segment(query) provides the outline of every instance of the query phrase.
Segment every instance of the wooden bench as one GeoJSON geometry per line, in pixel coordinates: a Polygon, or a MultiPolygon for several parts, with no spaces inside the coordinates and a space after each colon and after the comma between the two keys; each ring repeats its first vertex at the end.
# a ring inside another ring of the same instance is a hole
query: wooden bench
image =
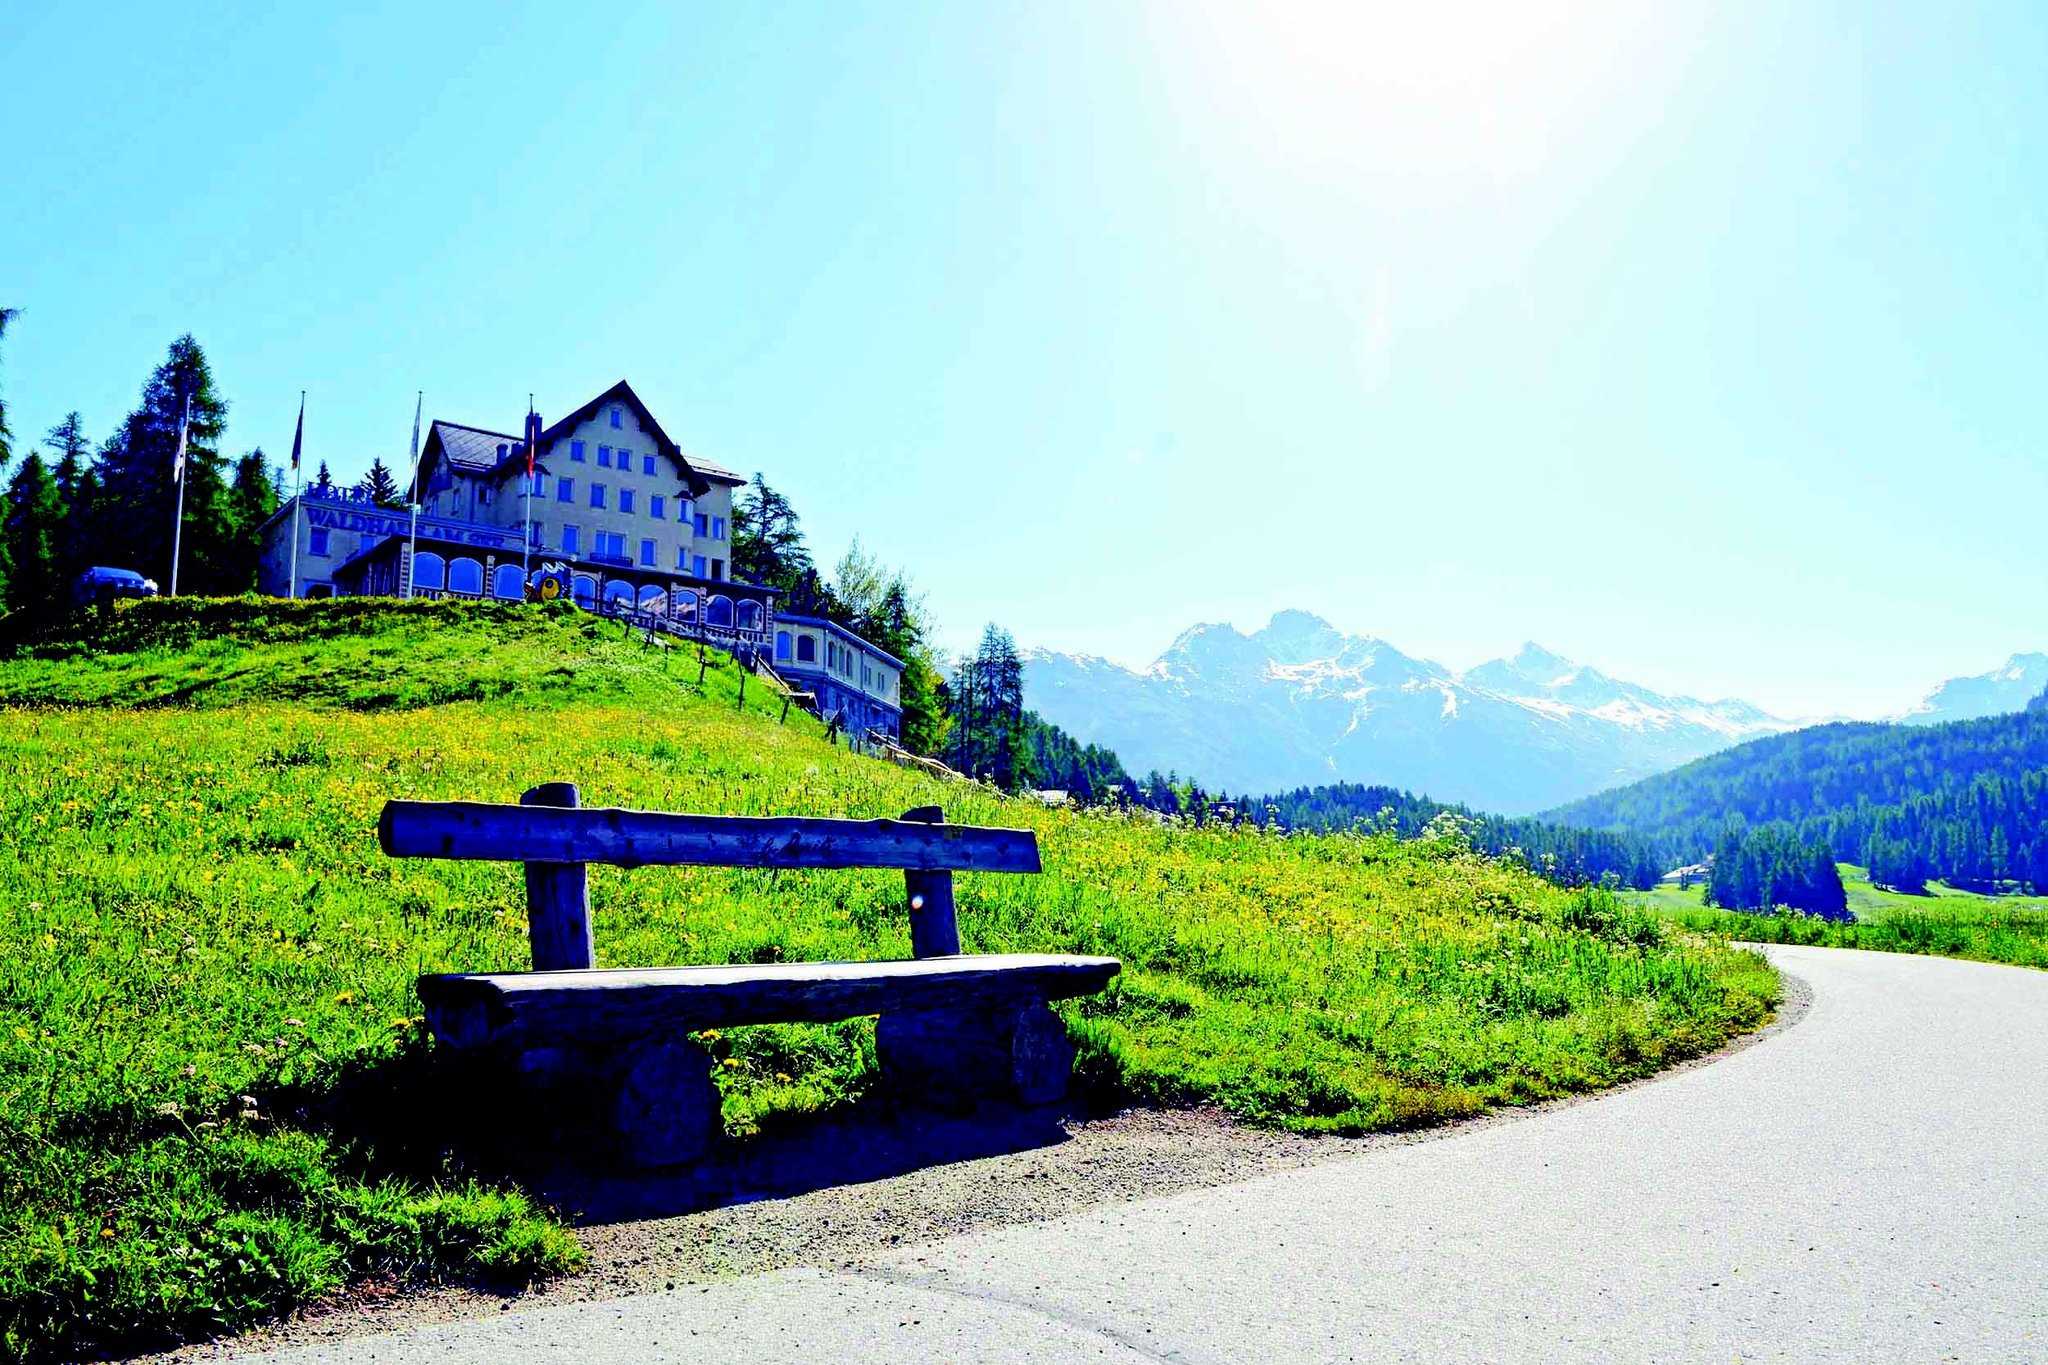
{"type": "Polygon", "coordinates": [[[1048,1000],[1098,992],[1121,968],[1113,958],[1042,954],[961,955],[952,878],[960,871],[1034,873],[1042,869],[1031,831],[947,825],[937,807],[918,808],[898,820],[732,817],[581,807],[575,785],[555,782],[526,791],[519,804],[390,801],[378,822],[382,849],[391,856],[524,862],[533,971],[422,976],[417,984],[428,1024],[440,1044],[501,1068],[522,1112],[597,1114],[595,1128],[630,1165],[660,1166],[695,1160],[709,1151],[721,1128],[710,1055],[688,1036],[704,1029],[771,1022],[822,1022],[876,1014],[878,1058],[894,1086],[949,1103],[995,1097],[1026,1104],[1047,1104],[1064,1096],[1074,1052],[1048,1000]],[[595,969],[586,866],[592,863],[805,869],[890,867],[904,872],[914,960],[595,969]]]}

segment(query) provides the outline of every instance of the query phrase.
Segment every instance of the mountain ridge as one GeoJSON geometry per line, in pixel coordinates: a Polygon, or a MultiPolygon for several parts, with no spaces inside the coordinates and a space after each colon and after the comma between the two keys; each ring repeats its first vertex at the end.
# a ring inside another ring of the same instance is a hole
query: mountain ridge
{"type": "Polygon", "coordinates": [[[1746,701],[1667,696],[1579,664],[1529,640],[1514,653],[1460,672],[1404,652],[1379,636],[1347,634],[1313,613],[1287,609],[1251,633],[1216,621],[1189,626],[1144,670],[1103,658],[1041,649],[1024,650],[1027,692],[1036,710],[1071,733],[1115,749],[1133,771],[1171,770],[1195,776],[1213,788],[1257,793],[1335,781],[1386,783],[1514,814],[1539,809],[1662,771],[1745,738],[1796,728],[1797,721],[1772,715],[1746,701]]]}

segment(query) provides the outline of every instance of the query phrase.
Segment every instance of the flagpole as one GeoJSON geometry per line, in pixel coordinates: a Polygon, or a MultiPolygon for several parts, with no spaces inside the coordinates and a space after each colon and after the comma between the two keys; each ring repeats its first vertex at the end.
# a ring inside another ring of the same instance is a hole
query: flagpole
{"type": "Polygon", "coordinates": [[[409,599],[414,596],[416,581],[416,550],[418,517],[421,510],[419,480],[419,432],[423,407],[423,391],[416,391],[416,409],[411,448],[412,477],[409,503],[410,519],[407,583],[405,596],[409,599]]]}
{"type": "Polygon", "coordinates": [[[289,597],[297,599],[297,567],[302,524],[302,494],[303,486],[302,455],[303,417],[306,391],[302,390],[300,411],[293,449],[294,497],[293,507],[294,511],[291,544],[289,584],[289,597]]]}
{"type": "Polygon", "coordinates": [[[174,509],[174,537],[169,596],[177,596],[182,533],[182,513],[185,482],[186,445],[189,433],[190,399],[189,394],[185,400],[174,473],[174,481],[177,486],[174,509]]]}
{"type": "Polygon", "coordinates": [[[537,455],[535,445],[537,424],[532,420],[533,400],[530,392],[528,420],[525,425],[525,433],[527,440],[527,472],[525,480],[525,509],[522,542],[522,595],[530,579],[530,554],[532,531],[531,505],[537,455]]]}

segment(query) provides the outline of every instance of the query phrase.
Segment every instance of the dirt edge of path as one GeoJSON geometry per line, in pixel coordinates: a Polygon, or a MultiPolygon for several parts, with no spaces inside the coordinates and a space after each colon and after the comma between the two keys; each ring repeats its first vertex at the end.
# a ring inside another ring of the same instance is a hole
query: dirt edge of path
{"type": "Polygon", "coordinates": [[[589,1254],[589,1270],[529,1289],[503,1292],[470,1285],[412,1287],[378,1280],[359,1284],[249,1333],[134,1359],[168,1364],[217,1360],[549,1305],[608,1300],[796,1266],[848,1269],[873,1256],[971,1231],[1053,1219],[1102,1205],[1148,1199],[1363,1155],[1383,1148],[1448,1139],[1663,1082],[1757,1046],[1796,1025],[1812,1007],[1812,991],[1805,981],[1780,966],[1781,1000],[1770,1022],[1714,1051],[1619,1085],[1424,1129],[1350,1137],[1317,1137],[1246,1127],[1218,1109],[1129,1110],[1107,1117],[1071,1117],[1063,1121],[1066,1139],[1053,1145],[924,1168],[890,1178],[677,1216],[584,1227],[577,1232],[589,1254]]]}

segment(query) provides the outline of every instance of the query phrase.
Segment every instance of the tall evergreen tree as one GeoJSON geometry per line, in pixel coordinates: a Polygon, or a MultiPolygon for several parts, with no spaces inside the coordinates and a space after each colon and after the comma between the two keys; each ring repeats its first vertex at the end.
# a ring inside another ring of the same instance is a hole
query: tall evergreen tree
{"type": "Polygon", "coordinates": [[[405,506],[400,488],[391,469],[377,456],[357,485],[357,490],[375,505],[382,508],[401,509],[405,506]]]}
{"type": "MultiPolygon", "coordinates": [[[[4,393],[4,389],[0,389],[0,469],[4,469],[12,457],[12,434],[8,424],[4,393]]],[[[0,307],[0,341],[4,341],[9,324],[19,315],[19,309],[0,307]]]]}
{"type": "Polygon", "coordinates": [[[7,487],[4,518],[0,520],[0,539],[7,565],[6,604],[9,612],[30,620],[45,620],[61,613],[65,604],[65,588],[56,553],[64,515],[56,482],[37,450],[30,449],[7,487]]]}
{"type": "Polygon", "coordinates": [[[952,752],[955,766],[973,776],[986,779],[1007,790],[1021,790],[1036,778],[1025,716],[1021,661],[1010,633],[991,623],[985,628],[977,653],[961,661],[952,686],[954,738],[952,752]]]}
{"type": "Polygon", "coordinates": [[[227,578],[222,590],[236,593],[251,591],[256,587],[260,554],[259,529],[279,505],[279,492],[273,474],[260,447],[247,453],[237,461],[228,496],[228,517],[234,529],[234,557],[225,567],[227,578]]]}
{"type": "Polygon", "coordinates": [[[801,531],[799,517],[786,497],[770,486],[758,471],[752,482],[734,503],[731,525],[732,565],[735,577],[788,591],[796,587],[814,566],[801,531]]]}
{"type": "Polygon", "coordinates": [[[119,546],[116,561],[155,577],[168,589],[173,536],[172,513],[179,497],[172,468],[187,400],[191,412],[183,500],[183,562],[180,575],[180,591],[202,593],[222,590],[225,564],[231,557],[229,528],[225,523],[227,485],[218,446],[226,426],[227,404],[216,391],[208,363],[198,343],[188,333],[171,344],[166,359],[145,383],[141,403],[100,451],[101,528],[119,527],[118,539],[108,534],[106,544],[119,546]]]}
{"type": "Polygon", "coordinates": [[[92,532],[97,523],[98,481],[91,464],[90,449],[79,412],[73,411],[47,433],[43,443],[56,457],[53,474],[64,515],[56,546],[59,578],[68,587],[93,560],[92,532]]]}
{"type": "Polygon", "coordinates": [[[311,487],[319,494],[323,495],[332,493],[335,484],[327,463],[323,458],[318,465],[316,477],[311,487]]]}

